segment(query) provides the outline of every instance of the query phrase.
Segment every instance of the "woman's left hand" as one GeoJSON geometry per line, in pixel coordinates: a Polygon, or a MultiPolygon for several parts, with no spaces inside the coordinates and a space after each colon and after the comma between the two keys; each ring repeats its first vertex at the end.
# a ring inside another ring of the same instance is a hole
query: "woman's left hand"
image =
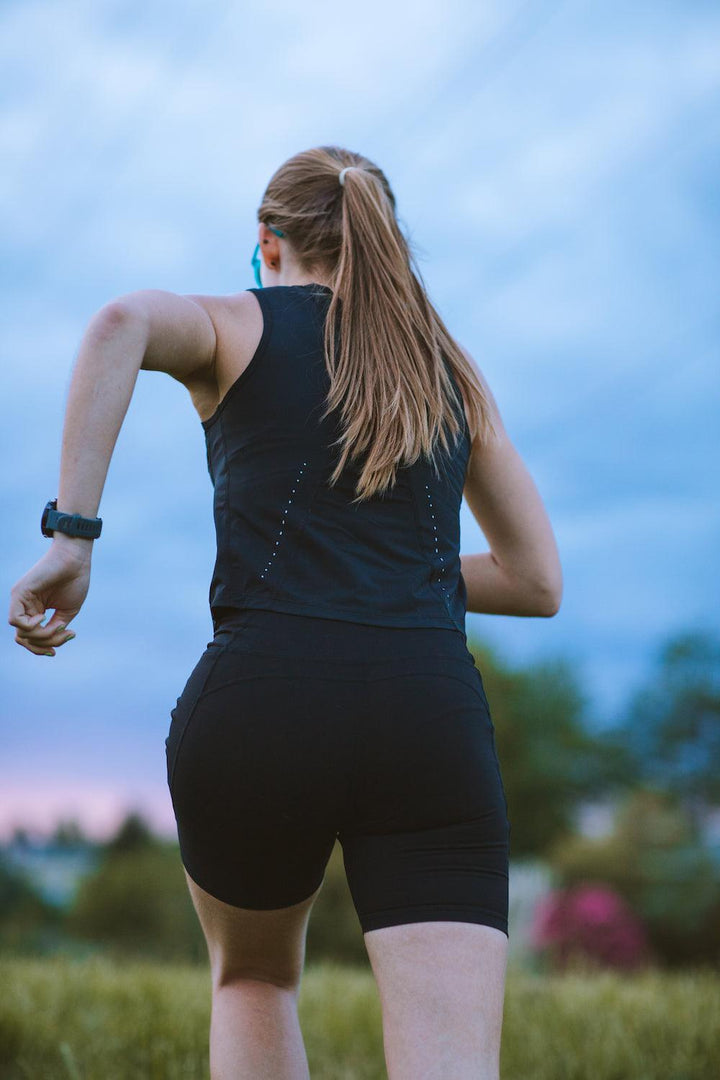
{"type": "Polygon", "coordinates": [[[67,633],[66,626],[78,613],[88,592],[90,577],[90,557],[53,545],[12,588],[8,622],[16,628],[15,641],[37,655],[55,655],[55,649],[75,636],[74,632],[67,633]],[[55,608],[54,614],[43,627],[40,622],[49,608],[55,608]]]}

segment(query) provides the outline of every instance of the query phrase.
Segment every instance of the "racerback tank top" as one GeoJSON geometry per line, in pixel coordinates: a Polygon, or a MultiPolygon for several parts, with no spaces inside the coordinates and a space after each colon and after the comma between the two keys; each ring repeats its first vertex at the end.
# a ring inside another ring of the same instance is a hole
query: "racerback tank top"
{"type": "Polygon", "coordinates": [[[386,626],[455,628],[465,633],[466,589],[459,567],[459,514],[470,448],[469,430],[457,384],[449,367],[463,432],[451,454],[436,450],[440,480],[425,457],[398,470],[395,486],[353,507],[359,464],[348,463],[334,488],[326,483],[338,459],[338,448],[330,445],[340,434],[336,411],[320,421],[330,384],[323,353],[324,321],[333,291],[325,285],[312,284],[252,289],[263,312],[263,335],[249,364],[230,388],[211,417],[203,421],[208,469],[214,489],[213,509],[218,550],[208,596],[214,621],[219,608],[256,608],[386,626]]]}

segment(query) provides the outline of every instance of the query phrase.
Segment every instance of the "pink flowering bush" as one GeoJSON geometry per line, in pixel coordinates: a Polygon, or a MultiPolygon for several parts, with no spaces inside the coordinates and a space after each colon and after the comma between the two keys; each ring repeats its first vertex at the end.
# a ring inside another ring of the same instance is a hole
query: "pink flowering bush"
{"type": "Polygon", "coordinates": [[[571,888],[555,890],[539,901],[535,908],[530,938],[530,945],[548,961],[551,967],[561,969],[577,959],[602,967],[628,969],[644,966],[650,960],[650,951],[643,925],[619,894],[602,884],[582,883],[571,888]]]}

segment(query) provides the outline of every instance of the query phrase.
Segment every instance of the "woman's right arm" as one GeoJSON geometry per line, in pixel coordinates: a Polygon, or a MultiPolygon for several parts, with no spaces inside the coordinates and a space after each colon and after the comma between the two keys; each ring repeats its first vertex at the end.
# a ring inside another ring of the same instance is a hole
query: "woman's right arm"
{"type": "Polygon", "coordinates": [[[536,485],[506,431],[490,388],[470,354],[462,349],[486,391],[498,437],[482,446],[476,438],[472,445],[463,495],[489,544],[490,552],[461,556],[461,571],[467,590],[467,611],[478,613],[549,617],[557,612],[561,603],[563,584],[561,564],[554,534],[536,485]]]}

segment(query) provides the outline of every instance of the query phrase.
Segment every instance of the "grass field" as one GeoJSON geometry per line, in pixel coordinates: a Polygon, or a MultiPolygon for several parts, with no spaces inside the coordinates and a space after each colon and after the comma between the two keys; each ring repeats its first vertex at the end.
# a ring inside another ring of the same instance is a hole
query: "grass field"
{"type": "MultiPolygon", "coordinates": [[[[98,957],[80,961],[56,957],[46,960],[0,959],[0,1076],[5,1080],[194,1080],[208,1079],[209,974],[205,968],[175,967],[128,961],[120,964],[98,957]]],[[[720,974],[677,974],[536,976],[511,971],[508,975],[501,1063],[503,1080],[716,1080],[720,1075],[720,974]]],[[[313,1080],[385,1080],[379,999],[372,976],[367,970],[321,964],[307,967],[301,989],[299,1009],[313,1080]]]]}

